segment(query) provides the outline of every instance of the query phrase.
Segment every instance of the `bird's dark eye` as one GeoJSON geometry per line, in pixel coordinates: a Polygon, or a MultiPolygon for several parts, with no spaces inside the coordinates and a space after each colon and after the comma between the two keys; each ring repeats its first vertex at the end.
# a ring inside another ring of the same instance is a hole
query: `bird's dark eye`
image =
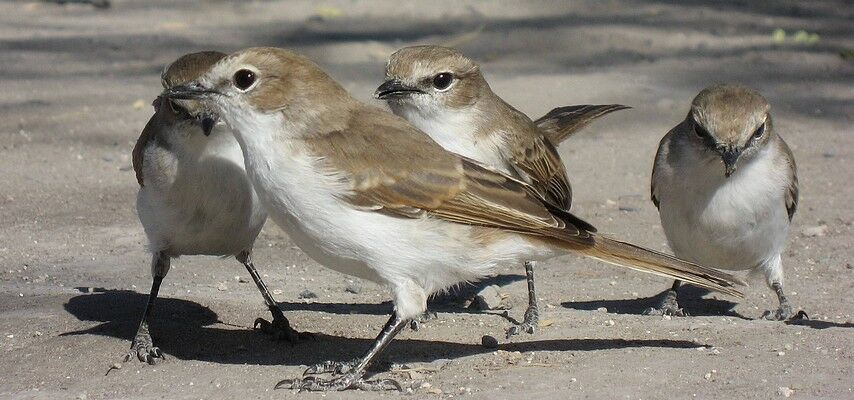
{"type": "Polygon", "coordinates": [[[234,84],[237,88],[241,90],[245,90],[252,86],[256,79],[256,75],[254,72],[247,69],[241,69],[234,74],[233,78],[234,84]]]}
{"type": "Polygon", "coordinates": [[[436,89],[441,90],[445,90],[450,86],[452,82],[454,77],[451,73],[446,72],[444,73],[440,73],[434,76],[433,81],[433,85],[436,89]]]}
{"type": "Polygon", "coordinates": [[[764,134],[765,128],[765,124],[763,123],[760,127],[756,129],[757,130],[753,133],[753,137],[754,139],[758,139],[764,134]]]}
{"type": "Polygon", "coordinates": [[[185,116],[189,115],[188,111],[183,107],[177,104],[175,101],[169,100],[168,103],[172,111],[177,115],[185,116]]]}
{"type": "Polygon", "coordinates": [[[698,123],[694,122],[694,131],[697,136],[701,138],[711,137],[710,136],[709,132],[698,123]]]}

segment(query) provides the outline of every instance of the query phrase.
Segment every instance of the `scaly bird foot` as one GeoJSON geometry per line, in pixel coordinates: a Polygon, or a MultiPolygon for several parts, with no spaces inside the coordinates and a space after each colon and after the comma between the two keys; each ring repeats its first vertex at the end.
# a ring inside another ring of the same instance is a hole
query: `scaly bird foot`
{"type": "Polygon", "coordinates": [[[666,315],[671,316],[684,317],[689,315],[679,306],[677,299],[676,292],[670,289],[665,295],[658,307],[650,307],[643,311],[643,315],[655,315],[662,316],[666,315]]]}
{"type": "Polygon", "coordinates": [[[303,391],[340,391],[354,389],[368,391],[382,391],[393,390],[402,391],[402,387],[400,383],[392,379],[381,379],[369,381],[364,379],[360,374],[354,374],[350,373],[332,379],[326,380],[312,376],[302,378],[288,379],[283,380],[276,384],[275,389],[287,389],[303,391]]]}
{"type": "Polygon", "coordinates": [[[139,361],[154,365],[158,360],[165,360],[165,356],[159,348],[153,345],[153,341],[149,333],[138,333],[133,341],[130,349],[126,355],[124,361],[127,362],[134,358],[138,358],[139,361]]]}
{"type": "Polygon", "coordinates": [[[784,321],[809,319],[808,315],[802,310],[799,310],[796,314],[793,310],[789,304],[783,304],[776,311],[767,310],[762,314],[761,318],[766,320],[779,321],[784,321]]]}
{"type": "Polygon", "coordinates": [[[255,320],[253,325],[255,329],[261,330],[262,332],[271,336],[276,340],[284,340],[292,343],[296,343],[308,339],[314,339],[314,335],[310,333],[297,331],[292,328],[287,318],[282,315],[277,317],[274,313],[274,317],[272,323],[262,318],[258,318],[255,320]]]}
{"type": "Polygon", "coordinates": [[[538,326],[539,314],[538,308],[534,306],[533,307],[529,306],[524,315],[524,319],[522,323],[513,325],[506,330],[506,338],[525,332],[529,334],[534,334],[538,326]]]}
{"type": "Polygon", "coordinates": [[[335,375],[344,375],[350,371],[360,363],[361,359],[356,359],[348,361],[327,361],[319,363],[309,367],[304,371],[303,376],[310,375],[326,374],[329,373],[335,375]]]}

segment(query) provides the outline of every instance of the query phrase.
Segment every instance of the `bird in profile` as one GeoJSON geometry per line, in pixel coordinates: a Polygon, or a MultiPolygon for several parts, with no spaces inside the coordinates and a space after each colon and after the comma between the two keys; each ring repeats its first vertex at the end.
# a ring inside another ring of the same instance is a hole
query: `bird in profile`
{"type": "MultiPolygon", "coordinates": [[[[628,108],[618,104],[573,106],[557,108],[535,122],[494,93],[481,72],[479,65],[456,49],[432,45],[422,45],[399,49],[391,55],[386,65],[386,80],[375,90],[375,97],[386,101],[390,109],[427,134],[445,149],[474,160],[530,185],[555,207],[569,211],[572,201],[572,190],[565,166],[555,146],[597,118],[611,112],[628,108]]],[[[538,322],[539,314],[534,283],[535,261],[526,260],[524,264],[528,287],[528,304],[523,321],[507,329],[507,337],[523,332],[534,333],[538,322]]],[[[591,225],[580,226],[587,231],[596,231],[591,225]]]]}

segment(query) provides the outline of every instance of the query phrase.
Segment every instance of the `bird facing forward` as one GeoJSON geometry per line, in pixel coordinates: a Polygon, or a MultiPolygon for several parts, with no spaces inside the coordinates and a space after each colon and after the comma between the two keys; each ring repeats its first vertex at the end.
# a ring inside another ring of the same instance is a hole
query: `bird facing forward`
{"type": "MultiPolygon", "coordinates": [[[[768,101],[755,90],[740,85],[724,84],[706,88],[697,95],[686,118],[663,137],[660,143],[652,172],[651,197],[659,211],[663,228],[670,246],[678,257],[697,263],[729,270],[752,270],[764,274],[768,286],[775,291],[779,301],[778,310],[764,312],[763,318],[778,320],[787,319],[795,315],[784,293],[781,254],[784,248],[790,223],[798,204],[798,178],[793,154],[773,125],[768,101]]],[[[681,283],[678,279],[657,308],[647,309],[646,314],[685,315],[677,301],[677,291],[681,283]]]]}

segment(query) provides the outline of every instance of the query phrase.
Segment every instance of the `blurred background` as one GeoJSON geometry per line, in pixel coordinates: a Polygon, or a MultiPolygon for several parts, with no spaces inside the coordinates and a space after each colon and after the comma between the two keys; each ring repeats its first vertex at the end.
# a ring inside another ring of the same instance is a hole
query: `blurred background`
{"type": "MultiPolygon", "coordinates": [[[[593,397],[749,397],[788,396],[799,390],[812,397],[851,397],[854,269],[851,199],[854,102],[854,1],[642,1],[620,0],[534,1],[169,1],[7,1],[0,3],[0,349],[0,366],[10,374],[0,381],[0,397],[79,396],[100,397],[184,397],[200,393],[234,393],[262,393],[304,363],[360,354],[389,311],[384,289],[319,268],[270,223],[257,242],[256,263],[297,328],[327,333],[327,342],[294,349],[270,343],[250,330],[249,323],[264,311],[254,287],[234,277],[245,273],[234,261],[187,257],[177,261],[161,292],[170,319],[158,322],[164,350],[178,359],[132,377],[127,369],[104,377],[102,372],[127,349],[151,281],[144,235],[135,214],[136,183],[130,160],[131,149],[152,111],[150,104],[161,90],[159,75],[163,67],[185,53],[203,50],[232,51],[251,46],[284,46],[313,58],[357,98],[380,105],[370,97],[383,78],[385,61],[396,48],[417,44],[442,44],[456,47],[478,62],[496,93],[533,118],[561,105],[621,103],[634,108],[604,117],[559,147],[574,186],[574,211],[607,233],[667,251],[657,212],[649,200],[649,175],[658,140],[685,115],[696,92],[713,83],[735,81],[756,88],[770,100],[776,128],[793,149],[799,167],[801,198],[784,261],[792,301],[815,318],[812,326],[795,328],[741,320],[776,304],[760,279],[753,281],[746,300],[737,305],[709,298],[705,305],[724,303],[729,323],[717,317],[664,321],[636,316],[670,282],[569,257],[544,263],[540,292],[553,326],[502,349],[537,355],[542,368],[512,368],[479,345],[482,333],[499,334],[505,320],[479,314],[440,314],[440,321],[415,333],[404,333],[392,354],[407,362],[463,359],[429,380],[446,395],[463,387],[487,395],[555,395],[555,390],[580,390],[593,397]],[[719,357],[696,359],[692,339],[725,349],[719,357]],[[675,385],[661,386],[668,374],[681,377],[675,385]],[[319,296],[309,301],[298,296],[307,289],[319,296]],[[524,378],[528,385],[500,387],[524,378]]],[[[521,318],[525,290],[522,272],[509,266],[497,282],[518,306],[509,311],[521,318]]]]}

